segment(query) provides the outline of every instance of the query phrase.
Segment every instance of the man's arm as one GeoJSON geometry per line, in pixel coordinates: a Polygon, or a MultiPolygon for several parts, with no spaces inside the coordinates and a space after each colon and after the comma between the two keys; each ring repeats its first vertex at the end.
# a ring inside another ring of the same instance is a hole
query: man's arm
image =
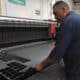
{"type": "Polygon", "coordinates": [[[39,64],[36,65],[36,69],[40,71],[41,70],[47,65],[48,65],[55,62],[59,62],[63,57],[66,52],[72,41],[73,34],[72,33],[72,24],[71,23],[67,23],[63,26],[62,27],[61,25],[62,29],[59,34],[58,42],[56,43],[55,47],[52,51],[48,58],[39,64]],[[68,25],[67,26],[67,24],[68,24],[68,25]]]}

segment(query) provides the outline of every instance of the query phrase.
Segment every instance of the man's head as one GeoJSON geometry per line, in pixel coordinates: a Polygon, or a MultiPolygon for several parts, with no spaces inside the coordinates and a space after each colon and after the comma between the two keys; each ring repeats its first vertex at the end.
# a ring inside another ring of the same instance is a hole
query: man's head
{"type": "Polygon", "coordinates": [[[53,6],[53,13],[55,17],[55,19],[58,19],[56,20],[61,21],[68,13],[70,9],[67,3],[63,1],[60,1],[56,2],[53,6]]]}

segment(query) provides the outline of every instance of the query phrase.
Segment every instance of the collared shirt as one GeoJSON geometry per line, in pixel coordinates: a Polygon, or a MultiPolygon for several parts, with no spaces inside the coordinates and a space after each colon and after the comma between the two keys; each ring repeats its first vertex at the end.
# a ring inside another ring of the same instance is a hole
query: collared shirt
{"type": "Polygon", "coordinates": [[[63,58],[65,66],[65,70],[67,78],[67,80],[80,80],[80,15],[75,13],[76,12],[69,12],[68,14],[63,20],[60,25],[60,30],[58,32],[57,37],[56,35],[57,39],[56,42],[55,47],[52,51],[50,55],[50,56],[54,61],[58,62],[63,58]]]}

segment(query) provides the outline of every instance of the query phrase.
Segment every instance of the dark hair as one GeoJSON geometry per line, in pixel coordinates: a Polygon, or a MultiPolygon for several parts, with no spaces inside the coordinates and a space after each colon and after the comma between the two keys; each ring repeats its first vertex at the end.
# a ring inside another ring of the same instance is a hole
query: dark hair
{"type": "Polygon", "coordinates": [[[64,7],[68,7],[66,8],[70,9],[68,4],[64,1],[58,1],[53,5],[53,9],[55,6],[64,7]]]}

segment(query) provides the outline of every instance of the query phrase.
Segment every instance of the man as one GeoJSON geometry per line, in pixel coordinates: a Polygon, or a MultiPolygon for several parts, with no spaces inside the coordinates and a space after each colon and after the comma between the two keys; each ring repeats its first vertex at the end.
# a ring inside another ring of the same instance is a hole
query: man
{"type": "Polygon", "coordinates": [[[55,47],[52,51],[50,55],[49,54],[48,58],[41,62],[42,63],[36,64],[36,68],[39,72],[40,71],[46,66],[55,62],[59,62],[63,57],[64,64],[65,66],[66,80],[80,80],[80,15],[70,11],[70,9],[67,3],[63,1],[59,1],[55,3],[53,7],[53,12],[55,16],[55,17],[60,24],[60,29],[56,37],[57,37],[57,38],[56,42],[55,47]]]}

